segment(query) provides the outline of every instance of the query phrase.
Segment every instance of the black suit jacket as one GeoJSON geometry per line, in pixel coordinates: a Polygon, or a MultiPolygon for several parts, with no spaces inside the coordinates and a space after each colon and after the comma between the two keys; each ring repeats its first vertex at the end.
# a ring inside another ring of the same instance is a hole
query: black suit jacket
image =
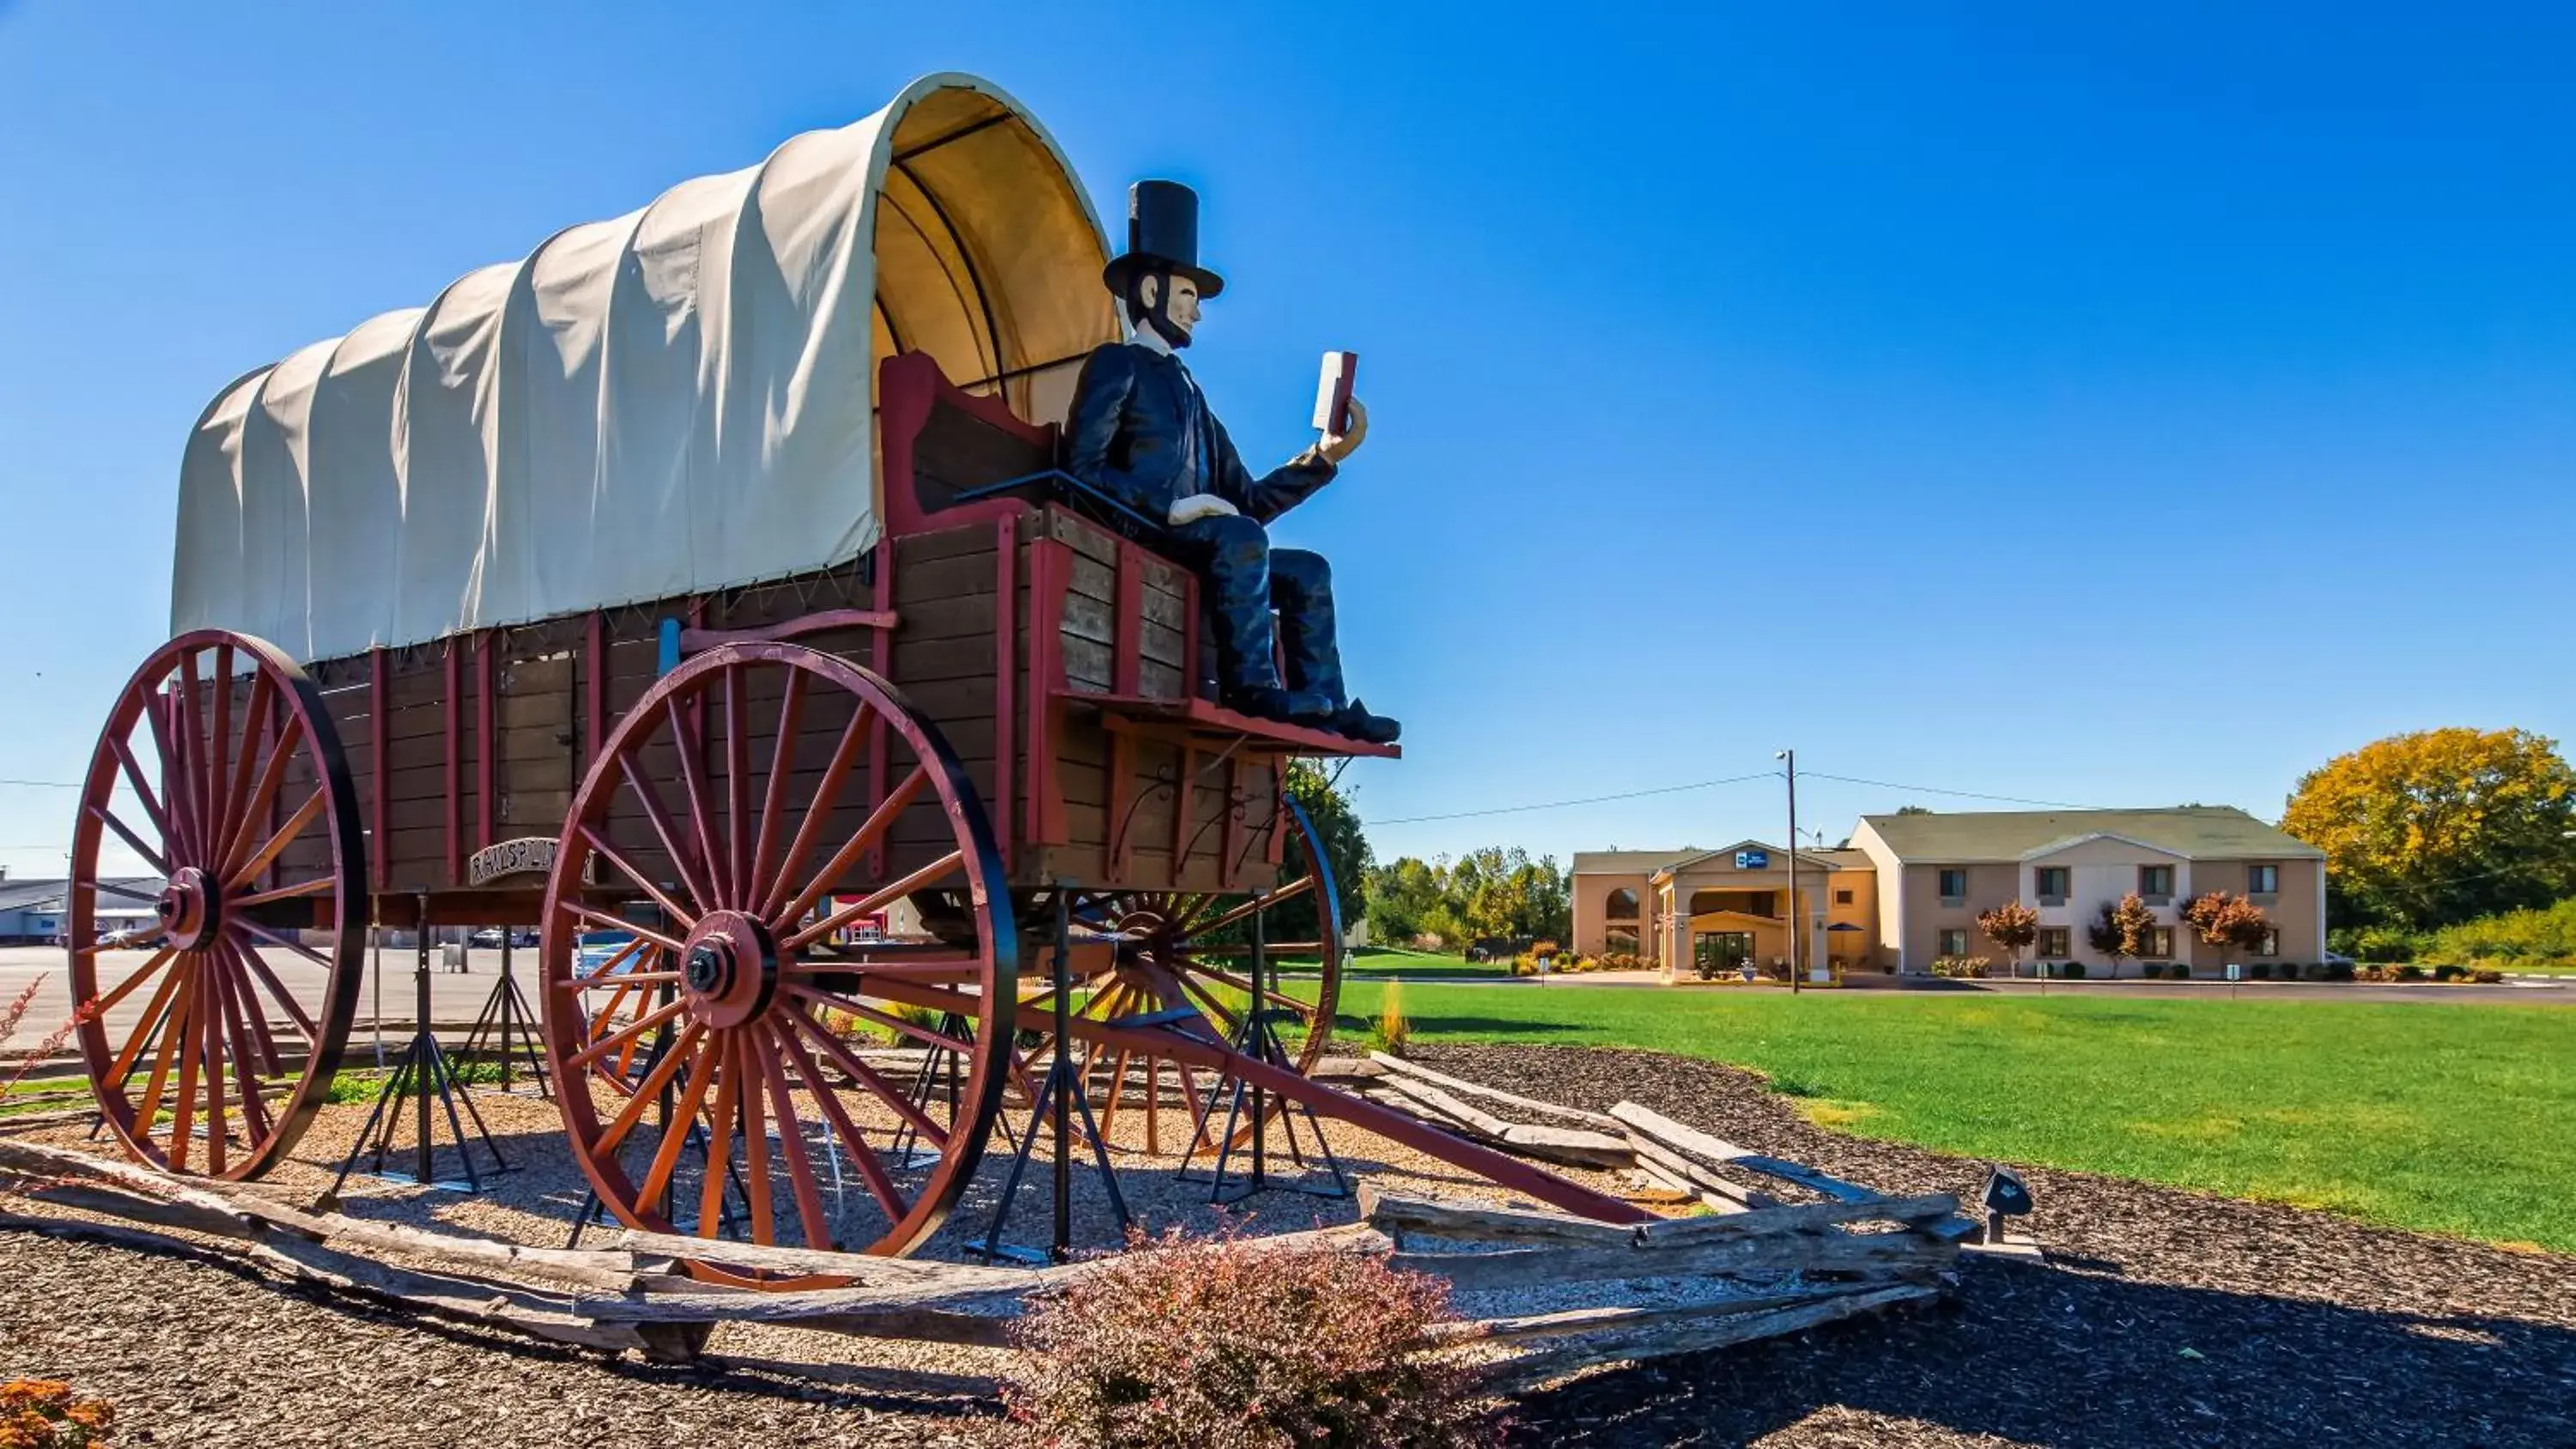
{"type": "Polygon", "coordinates": [[[1084,362],[1066,431],[1066,472],[1160,524],[1177,499],[1205,488],[1257,521],[1267,523],[1306,498],[1336,475],[1333,463],[1319,459],[1285,465],[1257,479],[1250,474],[1220,423],[1208,412],[1203,398],[1176,358],[1124,341],[1100,346],[1084,362]],[[1207,455],[1195,471],[1190,468],[1193,436],[1207,455]]]}

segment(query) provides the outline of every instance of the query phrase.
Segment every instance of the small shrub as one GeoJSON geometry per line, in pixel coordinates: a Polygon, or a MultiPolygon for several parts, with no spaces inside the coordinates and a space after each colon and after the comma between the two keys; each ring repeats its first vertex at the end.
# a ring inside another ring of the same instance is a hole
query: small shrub
{"type": "Polygon", "coordinates": [[[2425,979],[2426,974],[2422,968],[2411,964],[2398,966],[2395,970],[2394,979],[2403,982],[2419,982],[2425,979]]]}
{"type": "Polygon", "coordinates": [[[1447,1309],[1445,1285],[1366,1256],[1269,1248],[1241,1238],[1189,1240],[1176,1231],[1159,1238],[1135,1237],[1128,1255],[1037,1304],[1015,1334],[1027,1357],[1002,1395],[1016,1426],[1049,1449],[1183,1449],[1214,1443],[1276,1449],[1442,1449],[1495,1444],[1499,1433],[1466,1366],[1425,1356],[1447,1309]]]}
{"type": "Polygon", "coordinates": [[[15,1379],[0,1384],[0,1445],[12,1449],[83,1449],[94,1444],[104,1449],[104,1435],[113,1425],[113,1409],[102,1399],[76,1397],[67,1383],[49,1380],[15,1379]]]}
{"type": "Polygon", "coordinates": [[[2451,982],[2461,980],[2469,974],[2469,967],[2453,964],[2443,964],[2433,967],[2432,978],[2438,982],[2451,982]]]}
{"type": "Polygon", "coordinates": [[[2262,961],[2255,961],[2247,969],[2247,974],[2251,980],[2265,981],[2270,980],[2273,974],[2273,967],[2271,963],[2262,961]]]}
{"type": "Polygon", "coordinates": [[[2470,979],[2477,984],[2501,984],[2505,978],[2503,972],[2495,969],[2477,969],[2472,971],[2470,979]]]}
{"type": "Polygon", "coordinates": [[[1937,977],[1956,979],[1977,979],[1986,977],[1990,972],[1992,964],[1989,958],[1978,956],[1965,957],[1939,957],[1933,964],[1933,974],[1937,977]]]}
{"type": "Polygon", "coordinates": [[[2085,962],[2070,960],[2060,968],[2060,974],[2067,979],[2086,979],[2088,969],[2085,962]]]}
{"type": "Polygon", "coordinates": [[[2356,978],[2356,969],[2352,962],[2325,962],[2325,980],[2336,982],[2353,982],[2356,978]]]}
{"type": "Polygon", "coordinates": [[[2173,962],[2168,969],[2168,973],[2171,979],[2184,980],[2191,978],[2191,971],[2188,963],[2180,962],[2173,962]]]}

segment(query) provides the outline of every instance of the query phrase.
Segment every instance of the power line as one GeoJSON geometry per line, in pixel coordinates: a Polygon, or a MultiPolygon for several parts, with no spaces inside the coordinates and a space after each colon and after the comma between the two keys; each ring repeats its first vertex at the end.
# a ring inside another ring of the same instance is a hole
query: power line
{"type": "Polygon", "coordinates": [[[1453,813],[1363,822],[1371,827],[1442,821],[1546,810],[1677,793],[1779,777],[1779,772],[1766,771],[1750,774],[1576,799],[1516,805],[1453,813]]]}
{"type": "Polygon", "coordinates": [[[1838,775],[1819,771],[1807,770],[1801,772],[1803,777],[1915,792],[1974,799],[2057,808],[2087,810],[2109,808],[2092,805],[1941,788],[1838,775]]]}
{"type": "Polygon", "coordinates": [[[35,788],[56,788],[79,789],[84,787],[78,782],[67,782],[21,779],[0,779],[0,786],[11,786],[35,788]]]}

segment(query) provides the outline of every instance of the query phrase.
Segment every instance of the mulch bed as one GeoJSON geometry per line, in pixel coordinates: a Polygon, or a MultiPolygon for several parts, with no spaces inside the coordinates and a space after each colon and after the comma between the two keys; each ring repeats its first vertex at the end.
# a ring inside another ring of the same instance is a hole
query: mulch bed
{"type": "MultiPolygon", "coordinates": [[[[2322,1213],[2223,1200],[2085,1174],[2031,1171],[2050,1268],[1993,1259],[1969,1264],[1953,1304],[1904,1316],[1871,1318],[1688,1361],[1594,1375],[1519,1404],[1515,1442],[1534,1445],[2254,1445],[2576,1445],[2576,1260],[2362,1227],[2322,1213]]],[[[818,1364],[792,1375],[742,1357],[667,1369],[418,1324],[268,1284],[211,1256],[159,1255],[0,1232],[0,1375],[67,1376],[120,1409],[119,1444],[261,1445],[692,1444],[966,1445],[990,1440],[990,1405],[972,1388],[897,1386],[861,1367],[818,1364]]],[[[1425,1063],[1511,1091],[1597,1109],[1630,1098],[1732,1141],[1892,1191],[1975,1191],[1981,1164],[1815,1129],[1748,1073],[1649,1053],[1559,1048],[1421,1047],[1425,1063]]]]}
{"type": "MultiPolygon", "coordinates": [[[[2040,1212],[2030,1223],[2053,1266],[1985,1259],[1967,1265],[1955,1299],[1937,1310],[1860,1320],[1702,1358],[1597,1375],[1527,1401],[1517,1441],[1534,1445],[2061,1446],[2274,1445],[2576,1445],[2576,1260],[2357,1225],[2325,1213],[2211,1197],[2114,1178],[2037,1169],[2026,1172],[2040,1212]]],[[[1414,1053],[1428,1065],[1513,1092],[1595,1109],[1631,1099],[1742,1145],[1890,1191],[1975,1193],[1983,1164],[1817,1129],[1749,1072],[1649,1053],[1600,1049],[1436,1047],[1414,1053]]]]}

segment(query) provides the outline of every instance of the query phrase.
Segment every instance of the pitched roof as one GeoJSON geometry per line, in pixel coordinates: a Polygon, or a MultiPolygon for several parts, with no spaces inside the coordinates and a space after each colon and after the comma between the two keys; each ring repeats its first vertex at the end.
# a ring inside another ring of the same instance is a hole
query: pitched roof
{"type": "Polygon", "coordinates": [[[1695,848],[1673,850],[1597,851],[1573,853],[1573,874],[1648,874],[1678,862],[1696,858],[1708,852],[1695,848]]]}
{"type": "Polygon", "coordinates": [[[2191,806],[2160,809],[1968,812],[1863,816],[1897,859],[1910,862],[2014,861],[2040,847],[2098,834],[2119,835],[2192,858],[2270,857],[2320,859],[2323,853],[2234,807],[2191,806]]]}

